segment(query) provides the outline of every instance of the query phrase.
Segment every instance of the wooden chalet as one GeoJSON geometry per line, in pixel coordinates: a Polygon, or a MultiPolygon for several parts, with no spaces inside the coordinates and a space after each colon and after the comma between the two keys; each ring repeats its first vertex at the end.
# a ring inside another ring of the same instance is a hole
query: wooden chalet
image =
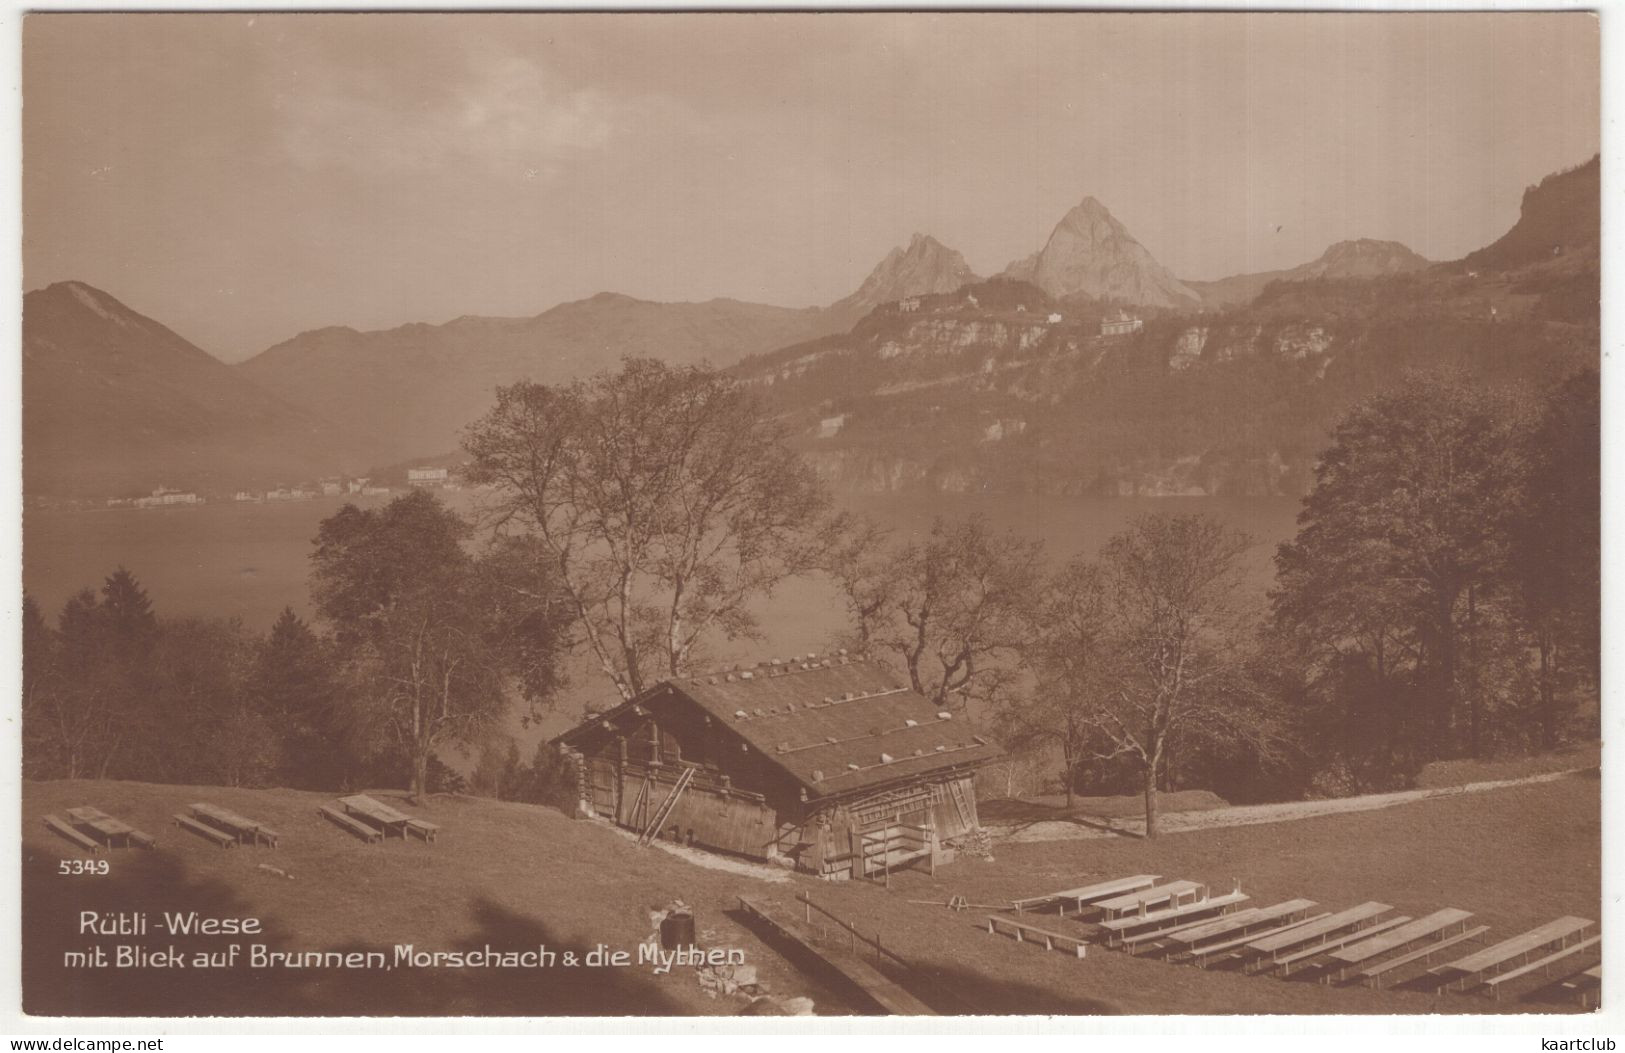
{"type": "Polygon", "coordinates": [[[948,841],[978,827],[973,770],[1001,753],[963,717],[939,708],[878,661],[840,656],[779,661],[662,682],[614,709],[594,716],[554,741],[578,766],[581,810],[639,831],[644,838],[663,837],[750,857],[791,863],[799,870],[832,878],[875,875],[914,860],[947,861],[948,841]]]}

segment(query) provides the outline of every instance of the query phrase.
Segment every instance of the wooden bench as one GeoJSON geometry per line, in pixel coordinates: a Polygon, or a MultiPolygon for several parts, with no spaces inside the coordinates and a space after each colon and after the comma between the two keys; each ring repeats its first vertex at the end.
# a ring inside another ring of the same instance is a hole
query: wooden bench
{"type": "Polygon", "coordinates": [[[97,842],[80,832],[61,818],[53,814],[49,814],[44,817],[44,825],[55,833],[82,849],[91,853],[97,853],[101,847],[97,842]]]}
{"type": "Polygon", "coordinates": [[[1454,908],[1445,908],[1373,937],[1352,942],[1334,951],[1330,956],[1334,963],[1324,979],[1328,982],[1340,982],[1354,967],[1382,955],[1443,932],[1451,927],[1460,926],[1459,931],[1465,931],[1471,912],[1454,908]]]}
{"type": "Polygon", "coordinates": [[[1099,900],[1141,890],[1153,886],[1161,875],[1136,875],[1101,883],[1013,901],[1013,909],[1018,913],[1041,910],[1051,905],[1059,906],[1061,915],[1065,915],[1067,902],[1074,902],[1076,911],[1080,912],[1087,906],[1099,900]]]}
{"type": "Polygon", "coordinates": [[[193,817],[216,829],[223,831],[235,837],[242,843],[250,843],[257,846],[263,839],[275,849],[280,835],[263,824],[234,812],[206,802],[197,802],[190,806],[193,817]]]}
{"type": "Polygon", "coordinates": [[[421,838],[427,842],[434,842],[439,829],[437,825],[418,818],[411,818],[404,827],[408,832],[421,838]]]}
{"type": "Polygon", "coordinates": [[[1017,942],[1027,942],[1026,937],[1034,937],[1033,942],[1042,942],[1046,949],[1054,950],[1060,945],[1068,945],[1077,959],[1084,959],[1087,941],[1080,937],[1044,929],[1011,918],[989,915],[987,919],[987,930],[989,934],[998,935],[1002,929],[1008,929],[1017,942]]]}
{"type": "Polygon", "coordinates": [[[383,832],[355,819],[341,811],[326,805],[318,806],[318,813],[336,825],[369,843],[383,840],[383,832]]]}
{"type": "Polygon", "coordinates": [[[1446,937],[1400,956],[1372,966],[1358,973],[1359,982],[1380,989],[1382,976],[1419,960],[1424,962],[1440,951],[1455,945],[1481,936],[1490,930],[1488,926],[1481,925],[1458,934],[1446,937]]]}
{"type": "Polygon", "coordinates": [[[1141,945],[1149,941],[1162,939],[1169,932],[1197,920],[1206,921],[1212,920],[1209,915],[1221,913],[1230,907],[1250,899],[1248,895],[1237,890],[1231,893],[1141,915],[1132,915],[1100,923],[1100,927],[1105,931],[1108,945],[1122,945],[1126,950],[1130,944],[1141,945]]]}
{"type": "Polygon", "coordinates": [[[1538,970],[1543,974],[1551,965],[1600,943],[1602,939],[1601,935],[1596,935],[1571,945],[1565,945],[1556,951],[1536,960],[1495,976],[1485,981],[1483,985],[1495,1000],[1499,1000],[1501,986],[1538,970]]]}
{"type": "Polygon", "coordinates": [[[151,850],[156,848],[156,838],[139,830],[132,829],[128,835],[131,842],[144,849],[151,850]]]}
{"type": "Polygon", "coordinates": [[[1296,958],[1303,945],[1313,941],[1317,947],[1350,930],[1362,930],[1392,908],[1388,904],[1369,901],[1355,907],[1322,917],[1314,922],[1299,926],[1275,935],[1260,938],[1247,944],[1246,948],[1254,959],[1246,967],[1247,971],[1269,971],[1279,964],[1282,958],[1290,955],[1296,958]]]}
{"type": "Polygon", "coordinates": [[[1333,951],[1368,934],[1389,930],[1412,920],[1410,916],[1402,915],[1393,918],[1381,920],[1370,926],[1353,931],[1324,937],[1321,941],[1276,958],[1268,971],[1278,968],[1282,978],[1289,977],[1294,968],[1300,965],[1313,965],[1333,951]]]}
{"type": "Polygon", "coordinates": [[[1176,956],[1195,953],[1194,947],[1203,941],[1243,935],[1267,926],[1275,926],[1299,920],[1318,904],[1306,899],[1295,899],[1260,908],[1247,908],[1169,931],[1166,936],[1176,956]]]}
{"type": "Polygon", "coordinates": [[[198,821],[186,815],[177,813],[172,816],[174,823],[183,829],[213,843],[222,848],[234,847],[238,842],[237,838],[198,821]]]}
{"type": "Polygon", "coordinates": [[[1458,984],[1461,991],[1483,982],[1485,975],[1516,959],[1519,965],[1528,961],[1529,957],[1554,945],[1568,946],[1569,938],[1579,936],[1594,925],[1593,921],[1573,916],[1564,916],[1530,931],[1508,939],[1456,960],[1430,969],[1429,974],[1440,978],[1442,987],[1446,989],[1458,984]]]}
{"type": "Polygon", "coordinates": [[[1600,963],[1583,970],[1564,980],[1561,985],[1564,989],[1577,997],[1582,1007],[1592,1008],[1594,1000],[1599,996],[1602,977],[1602,967],[1600,963]]]}
{"type": "Polygon", "coordinates": [[[1210,962],[1248,955],[1251,944],[1261,939],[1278,936],[1331,917],[1330,913],[1323,913],[1285,922],[1262,931],[1253,931],[1218,943],[1191,950],[1189,963],[1205,969],[1210,962]]]}
{"type": "Polygon", "coordinates": [[[1181,899],[1206,898],[1207,888],[1199,882],[1181,880],[1158,886],[1154,886],[1124,895],[1099,901],[1092,905],[1101,911],[1106,919],[1110,920],[1131,913],[1146,914],[1151,906],[1166,902],[1170,906],[1179,906],[1181,899]]]}

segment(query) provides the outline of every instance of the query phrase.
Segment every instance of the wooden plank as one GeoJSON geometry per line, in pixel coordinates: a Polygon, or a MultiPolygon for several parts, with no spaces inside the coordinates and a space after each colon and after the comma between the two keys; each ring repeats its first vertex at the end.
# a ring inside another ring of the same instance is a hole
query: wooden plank
{"type": "Polygon", "coordinates": [[[1043,929],[1033,925],[1007,917],[990,915],[986,917],[989,935],[997,935],[1001,926],[1010,930],[1017,942],[1027,942],[1025,937],[1030,936],[1035,937],[1035,942],[1042,942],[1046,949],[1056,949],[1056,944],[1070,944],[1075,957],[1081,959],[1086,956],[1086,940],[1079,936],[1043,929]]]}
{"type": "Polygon", "coordinates": [[[1292,915],[1306,912],[1317,905],[1313,900],[1295,899],[1261,908],[1249,908],[1171,931],[1166,936],[1173,942],[1189,945],[1193,945],[1204,940],[1234,933],[1239,934],[1256,925],[1262,925],[1287,919],[1292,915]]]}
{"type": "Polygon", "coordinates": [[[1110,916],[1131,910],[1142,910],[1152,904],[1203,891],[1205,886],[1197,882],[1182,880],[1144,889],[1121,896],[1099,901],[1093,904],[1110,916]]]}
{"type": "Polygon", "coordinates": [[[933,1010],[866,961],[841,951],[822,946],[812,933],[790,918],[771,912],[759,903],[740,897],[739,902],[742,909],[766,923],[779,933],[829,965],[845,977],[876,1006],[888,1013],[896,1015],[935,1015],[933,1010]]]}
{"type": "Polygon", "coordinates": [[[1453,945],[1475,938],[1489,931],[1489,927],[1482,925],[1431,943],[1400,956],[1367,968],[1359,974],[1361,984],[1371,981],[1371,986],[1380,988],[1382,975],[1418,960],[1425,961],[1434,954],[1453,945]]]}
{"type": "Polygon", "coordinates": [[[93,854],[99,852],[101,846],[96,842],[75,829],[56,815],[52,814],[44,817],[44,825],[60,836],[69,841],[78,847],[93,854]]]}
{"type": "Polygon", "coordinates": [[[1456,973],[1464,977],[1471,977],[1521,955],[1527,954],[1559,940],[1566,941],[1568,937],[1580,933],[1594,925],[1594,921],[1573,916],[1564,916],[1530,931],[1508,939],[1452,962],[1441,965],[1430,971],[1436,974],[1456,973]]]}
{"type": "Polygon", "coordinates": [[[1048,905],[1060,901],[1075,901],[1081,906],[1104,898],[1152,887],[1161,875],[1142,874],[1029,898],[1014,900],[1014,907],[1018,912],[1048,905]]]}
{"type": "Polygon", "coordinates": [[[171,816],[176,825],[223,848],[232,847],[238,845],[238,838],[230,834],[200,822],[193,818],[183,814],[177,813],[171,816]]]}
{"type": "Polygon", "coordinates": [[[318,806],[318,813],[340,827],[369,843],[382,840],[384,835],[381,831],[371,827],[338,810],[326,805],[318,806]]]}
{"type": "Polygon", "coordinates": [[[1500,986],[1537,970],[1544,970],[1561,960],[1601,943],[1602,936],[1597,935],[1571,945],[1567,945],[1548,955],[1488,979],[1482,984],[1498,1001],[1500,986]]]}
{"type": "Polygon", "coordinates": [[[1457,924],[1463,925],[1472,916],[1471,912],[1454,908],[1445,908],[1377,936],[1352,943],[1338,949],[1331,956],[1343,963],[1356,964],[1436,933],[1457,924]]]}
{"type": "Polygon", "coordinates": [[[1262,954],[1274,954],[1316,937],[1328,934],[1373,918],[1392,909],[1389,905],[1374,901],[1369,901],[1352,908],[1325,916],[1314,922],[1277,935],[1262,938],[1249,944],[1250,948],[1262,954]]]}
{"type": "Polygon", "coordinates": [[[1203,969],[1213,958],[1228,958],[1247,953],[1251,943],[1261,938],[1280,935],[1331,916],[1328,912],[1310,917],[1287,922],[1260,932],[1252,932],[1218,943],[1195,949],[1191,952],[1189,962],[1203,969]]]}
{"type": "Polygon", "coordinates": [[[1125,934],[1135,929],[1159,925],[1165,922],[1213,910],[1219,910],[1250,899],[1248,894],[1238,891],[1215,897],[1199,900],[1186,904],[1140,915],[1129,915],[1101,922],[1098,926],[1114,934],[1125,934]]]}
{"type": "Polygon", "coordinates": [[[1264,973],[1280,967],[1282,978],[1290,975],[1294,966],[1301,962],[1311,962],[1325,955],[1330,951],[1369,933],[1390,929],[1412,920],[1407,914],[1379,921],[1370,927],[1346,933],[1324,935],[1318,942],[1273,959],[1264,973]]]}

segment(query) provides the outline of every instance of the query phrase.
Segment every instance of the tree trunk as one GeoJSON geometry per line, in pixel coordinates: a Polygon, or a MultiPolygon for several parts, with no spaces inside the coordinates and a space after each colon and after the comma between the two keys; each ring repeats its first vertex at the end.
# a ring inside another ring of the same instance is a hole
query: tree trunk
{"type": "Polygon", "coordinates": [[[1469,718],[1469,754],[1476,759],[1481,756],[1482,714],[1480,682],[1478,660],[1478,643],[1476,619],[1476,586],[1469,585],[1467,594],[1468,612],[1468,639],[1470,687],[1470,696],[1468,700],[1469,718]]]}
{"type": "Polygon", "coordinates": [[[1435,705],[1434,758],[1445,756],[1452,752],[1450,726],[1455,713],[1457,698],[1456,671],[1456,642],[1453,618],[1455,594],[1441,604],[1438,626],[1438,669],[1439,697],[1435,705]]]}
{"type": "Polygon", "coordinates": [[[1145,836],[1148,840],[1157,836],[1157,798],[1158,792],[1157,785],[1156,764],[1148,763],[1145,769],[1145,836]]]}
{"type": "Polygon", "coordinates": [[[410,795],[415,803],[425,800],[427,791],[427,767],[429,756],[429,750],[420,750],[415,755],[410,795]]]}
{"type": "Polygon", "coordinates": [[[1539,650],[1540,662],[1539,685],[1541,704],[1540,717],[1543,749],[1550,750],[1557,746],[1555,699],[1553,680],[1553,663],[1552,656],[1553,646],[1552,635],[1548,630],[1540,633],[1539,650]]]}

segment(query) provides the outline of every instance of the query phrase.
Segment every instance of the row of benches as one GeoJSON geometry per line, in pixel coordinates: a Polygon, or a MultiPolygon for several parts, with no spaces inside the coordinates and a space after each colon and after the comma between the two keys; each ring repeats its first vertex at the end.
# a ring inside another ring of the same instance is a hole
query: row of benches
{"type": "MultiPolygon", "coordinates": [[[[174,813],[171,821],[182,830],[223,848],[230,848],[249,841],[255,844],[264,841],[275,848],[281,835],[265,825],[208,804],[193,804],[190,813],[174,813]]],[[[155,847],[156,839],[92,808],[69,809],[67,821],[54,813],[43,817],[46,827],[79,848],[91,853],[99,852],[103,845],[88,834],[87,829],[104,837],[106,846],[115,846],[121,842],[147,848],[155,847]]],[[[437,824],[389,810],[392,825],[381,829],[352,814],[327,805],[318,806],[318,814],[368,843],[384,839],[386,829],[395,828],[404,839],[409,834],[426,841],[435,841],[438,831],[437,824]]],[[[361,798],[381,809],[386,807],[368,798],[361,798]]]]}
{"type": "MultiPolygon", "coordinates": [[[[1391,906],[1373,901],[1340,911],[1314,911],[1318,904],[1302,898],[1263,907],[1242,907],[1248,897],[1238,889],[1215,898],[1199,883],[1181,880],[1158,885],[1159,875],[1139,875],[1013,902],[1016,917],[989,915],[986,929],[1083,957],[1089,937],[1057,931],[1024,919],[1025,914],[1054,908],[1059,916],[1094,917],[1093,933],[1103,944],[1135,954],[1155,953],[1204,968],[1222,962],[1238,964],[1243,972],[1287,976],[1311,970],[1326,984],[1353,980],[1376,987],[1418,961],[1426,967],[1441,951],[1484,936],[1489,926],[1470,926],[1471,912],[1448,907],[1423,917],[1389,916],[1391,906]]],[[[1481,989],[1494,997],[1527,975],[1545,972],[1600,944],[1600,936],[1584,937],[1591,921],[1566,916],[1522,935],[1425,970],[1441,988],[1481,989]]],[[[1587,969],[1564,982],[1587,997],[1593,992],[1600,974],[1587,969]]]]}

